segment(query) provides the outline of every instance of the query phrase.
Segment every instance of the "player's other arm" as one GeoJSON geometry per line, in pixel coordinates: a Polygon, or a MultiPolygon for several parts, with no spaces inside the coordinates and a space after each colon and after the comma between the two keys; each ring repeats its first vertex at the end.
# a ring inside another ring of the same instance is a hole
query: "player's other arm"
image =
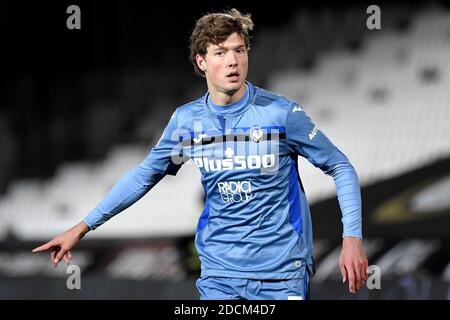
{"type": "Polygon", "coordinates": [[[289,145],[291,150],[306,158],[314,165],[333,178],[336,188],[339,203],[342,214],[343,232],[343,245],[339,265],[343,278],[343,282],[349,280],[349,288],[350,292],[354,293],[362,287],[367,278],[367,269],[368,263],[362,245],[362,211],[360,189],[358,178],[356,172],[348,159],[314,124],[308,115],[304,112],[300,106],[296,104],[292,104],[286,121],[287,134],[289,145]]]}
{"type": "Polygon", "coordinates": [[[343,229],[343,241],[341,255],[339,261],[339,266],[344,282],[348,280],[350,292],[354,293],[362,288],[367,278],[367,274],[368,262],[362,246],[362,210],[360,188],[357,173],[347,158],[341,151],[337,150],[329,160],[320,167],[325,173],[333,177],[342,214],[343,229]]]}
{"type": "Polygon", "coordinates": [[[106,196],[82,221],[46,243],[32,250],[35,253],[41,252],[49,250],[51,259],[55,266],[62,260],[69,264],[72,255],[70,250],[90,231],[95,229],[107,221],[133,204],[141,198],[167,174],[175,175],[182,164],[182,150],[180,146],[177,125],[177,110],[169,122],[156,146],[151,151],[143,161],[125,174],[116,184],[106,196]]]}

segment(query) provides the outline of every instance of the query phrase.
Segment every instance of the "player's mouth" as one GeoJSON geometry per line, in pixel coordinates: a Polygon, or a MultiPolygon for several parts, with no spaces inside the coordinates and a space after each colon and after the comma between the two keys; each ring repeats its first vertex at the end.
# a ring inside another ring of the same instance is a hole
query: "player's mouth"
{"type": "Polygon", "coordinates": [[[231,72],[226,76],[229,81],[232,82],[238,82],[240,78],[240,75],[238,71],[233,71],[231,72]]]}

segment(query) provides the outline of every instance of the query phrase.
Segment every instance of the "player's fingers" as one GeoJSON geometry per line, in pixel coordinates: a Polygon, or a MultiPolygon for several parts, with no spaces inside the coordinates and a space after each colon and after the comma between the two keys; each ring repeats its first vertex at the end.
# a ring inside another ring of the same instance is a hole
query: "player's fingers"
{"type": "Polygon", "coordinates": [[[63,248],[61,248],[61,249],[56,256],[54,260],[54,264],[56,265],[61,261],[65,254],[66,254],[67,250],[66,250],[63,248]]]}
{"type": "Polygon", "coordinates": [[[364,260],[363,262],[360,266],[361,277],[362,285],[364,285],[367,279],[367,264],[364,260]]]}
{"type": "Polygon", "coordinates": [[[51,250],[50,256],[51,254],[51,260],[54,265],[55,268],[57,265],[56,263],[55,265],[55,260],[57,255],[60,250],[60,247],[53,247],[51,250]]]}
{"type": "Polygon", "coordinates": [[[355,288],[357,292],[362,286],[361,268],[361,265],[358,263],[360,262],[356,262],[354,266],[355,276],[355,288]]]}
{"type": "Polygon", "coordinates": [[[339,267],[342,277],[342,281],[344,284],[347,278],[347,272],[343,263],[344,262],[339,262],[339,267]]]}
{"type": "Polygon", "coordinates": [[[63,258],[64,262],[67,264],[71,263],[70,262],[70,255],[69,257],[70,251],[67,251],[63,258]]]}
{"type": "Polygon", "coordinates": [[[52,263],[55,259],[56,255],[56,249],[52,250],[51,250],[50,254],[51,258],[52,263]]]}
{"type": "Polygon", "coordinates": [[[50,241],[40,246],[33,249],[32,252],[35,253],[44,251],[48,250],[55,245],[53,242],[54,241],[50,241]]]}
{"type": "Polygon", "coordinates": [[[355,293],[356,292],[355,289],[356,286],[355,281],[355,271],[352,265],[350,264],[347,266],[346,266],[349,283],[349,290],[351,293],[355,293]]]}

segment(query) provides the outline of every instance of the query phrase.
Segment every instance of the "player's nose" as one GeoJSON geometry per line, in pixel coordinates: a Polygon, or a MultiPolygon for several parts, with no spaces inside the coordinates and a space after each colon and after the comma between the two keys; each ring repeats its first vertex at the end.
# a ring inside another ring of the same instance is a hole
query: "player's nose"
{"type": "Polygon", "coordinates": [[[236,53],[232,52],[231,51],[229,57],[228,62],[228,66],[230,67],[234,67],[238,65],[238,60],[236,56],[236,53]]]}

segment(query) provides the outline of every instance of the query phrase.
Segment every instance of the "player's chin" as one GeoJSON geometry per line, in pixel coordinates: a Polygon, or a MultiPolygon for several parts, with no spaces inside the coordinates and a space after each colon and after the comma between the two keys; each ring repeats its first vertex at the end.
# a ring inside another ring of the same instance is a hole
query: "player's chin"
{"type": "Polygon", "coordinates": [[[231,81],[227,80],[226,83],[226,87],[231,91],[239,90],[242,87],[244,83],[245,82],[239,79],[238,81],[231,81]]]}

